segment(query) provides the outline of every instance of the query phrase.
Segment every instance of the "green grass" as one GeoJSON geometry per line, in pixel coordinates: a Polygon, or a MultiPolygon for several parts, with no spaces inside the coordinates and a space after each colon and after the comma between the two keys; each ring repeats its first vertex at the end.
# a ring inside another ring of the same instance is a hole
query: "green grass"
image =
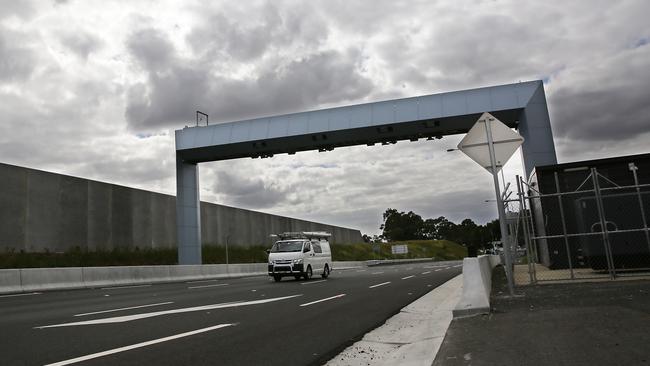
{"type": "MultiPolygon", "coordinates": [[[[77,247],[63,253],[43,252],[29,253],[12,250],[0,253],[0,269],[13,268],[83,267],[104,266],[168,265],[177,264],[177,249],[136,249],[119,248],[111,250],[87,251],[77,247]]],[[[377,253],[370,244],[364,243],[345,245],[332,245],[333,261],[357,261],[377,259],[434,258],[439,260],[460,259],[466,256],[466,249],[454,242],[442,240],[418,240],[383,244],[377,244],[381,250],[377,253]],[[391,244],[407,244],[410,252],[405,255],[391,255],[391,244]]],[[[252,247],[229,247],[228,255],[229,263],[263,263],[267,261],[266,246],[254,246],[252,247]]],[[[226,263],[226,253],[225,246],[207,245],[202,248],[203,264],[209,264],[226,263]]]]}
{"type": "Polygon", "coordinates": [[[333,260],[338,261],[355,261],[381,259],[402,259],[425,258],[435,258],[438,260],[446,260],[461,259],[467,256],[467,252],[466,248],[454,242],[443,240],[412,240],[410,241],[403,241],[370,245],[366,243],[347,245],[332,245],[333,260]],[[399,254],[393,255],[391,252],[391,245],[406,244],[408,247],[408,254],[399,254]],[[372,248],[379,246],[379,253],[372,248]]]}

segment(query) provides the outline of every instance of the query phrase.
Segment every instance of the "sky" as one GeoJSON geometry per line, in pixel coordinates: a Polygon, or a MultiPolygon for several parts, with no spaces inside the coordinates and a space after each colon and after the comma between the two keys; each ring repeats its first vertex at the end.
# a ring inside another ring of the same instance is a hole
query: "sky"
{"type": "MultiPolygon", "coordinates": [[[[643,0],[524,1],[508,0],[400,0],[222,1],[0,0],[0,162],[175,195],[174,130],[194,123],[196,109],[209,114],[212,123],[533,80],[543,79],[559,163],[650,152],[650,2],[643,0]]],[[[200,164],[200,196],[205,201],[354,228],[371,235],[380,233],[381,215],[388,208],[415,212],[426,218],[444,216],[456,223],[467,217],[481,224],[496,218],[491,175],[460,152],[446,152],[462,139],[462,134],[433,141],[403,142],[388,146],[338,148],[328,153],[303,152],[266,159],[242,159],[200,164]]],[[[518,152],[504,168],[506,181],[523,172],[518,152]]]]}

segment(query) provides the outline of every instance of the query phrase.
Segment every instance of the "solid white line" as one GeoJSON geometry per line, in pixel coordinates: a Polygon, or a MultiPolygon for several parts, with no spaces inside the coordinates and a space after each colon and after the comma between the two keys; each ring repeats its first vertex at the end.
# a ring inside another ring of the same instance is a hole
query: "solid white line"
{"type": "Polygon", "coordinates": [[[32,293],[26,293],[16,294],[4,295],[0,295],[0,298],[11,297],[28,296],[33,295],[37,295],[42,294],[38,292],[34,292],[32,293]]]}
{"type": "Polygon", "coordinates": [[[385,285],[392,283],[389,281],[390,282],[386,282],[371,286],[369,286],[369,288],[373,288],[385,285]]]}
{"type": "Polygon", "coordinates": [[[217,279],[213,279],[211,280],[204,280],[194,281],[184,282],[187,284],[191,284],[204,283],[220,281],[217,279]]]}
{"type": "Polygon", "coordinates": [[[374,275],[377,274],[382,274],[385,272],[373,272],[375,273],[370,273],[374,275]]]}
{"type": "Polygon", "coordinates": [[[302,282],[301,285],[306,285],[318,283],[328,281],[325,279],[322,280],[306,282],[302,282]]]}
{"type": "Polygon", "coordinates": [[[404,280],[415,277],[414,275],[409,275],[411,276],[407,276],[400,279],[404,280]]]}
{"type": "Polygon", "coordinates": [[[426,271],[424,272],[420,273],[423,275],[431,273],[431,271],[426,271]]]}
{"type": "Polygon", "coordinates": [[[130,307],[114,309],[101,311],[79,314],[73,315],[76,317],[90,315],[105,313],[111,312],[115,312],[124,310],[128,310],[147,307],[159,306],[168,304],[172,304],[174,302],[162,302],[164,303],[159,303],[143,305],[130,307]]]}
{"type": "Polygon", "coordinates": [[[83,356],[46,365],[44,366],[62,366],[80,362],[101,357],[108,355],[126,351],[172,340],[210,331],[221,328],[232,326],[236,324],[220,324],[215,326],[200,329],[166,337],[144,342],[96,353],[83,356]]]}
{"type": "Polygon", "coordinates": [[[307,306],[318,303],[338,298],[345,296],[345,294],[340,294],[331,297],[306,303],[299,305],[302,307],[307,306]]]}
{"type": "Polygon", "coordinates": [[[206,285],[198,286],[188,287],[188,289],[196,289],[205,288],[216,287],[225,286],[229,284],[215,284],[213,285],[206,285]]]}
{"type": "Polygon", "coordinates": [[[134,288],[149,287],[153,285],[149,284],[144,284],[146,285],[141,285],[125,286],[113,287],[109,287],[99,288],[102,290],[112,290],[117,289],[134,288]]]}
{"type": "Polygon", "coordinates": [[[76,322],[51,325],[35,327],[34,329],[38,329],[73,326],[118,323],[126,322],[148,318],[165,315],[217,309],[244,306],[261,304],[288,299],[301,296],[302,294],[294,295],[250,301],[242,301],[214,304],[194,307],[166,310],[148,313],[144,313],[121,316],[107,318],[76,322]]]}

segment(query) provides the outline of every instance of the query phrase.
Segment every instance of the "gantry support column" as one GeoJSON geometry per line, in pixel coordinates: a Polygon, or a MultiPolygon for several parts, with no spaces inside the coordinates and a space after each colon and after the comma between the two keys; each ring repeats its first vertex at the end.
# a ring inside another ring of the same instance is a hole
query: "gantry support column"
{"type": "Polygon", "coordinates": [[[519,121],[519,132],[525,140],[522,147],[523,160],[527,179],[535,166],[539,166],[557,164],[557,160],[553,137],[543,84],[540,80],[536,90],[521,113],[519,121]]]}
{"type": "Polygon", "coordinates": [[[178,261],[179,265],[202,264],[201,243],[200,210],[199,183],[199,172],[198,165],[184,162],[177,154],[176,159],[177,193],[176,201],[178,261]]]}

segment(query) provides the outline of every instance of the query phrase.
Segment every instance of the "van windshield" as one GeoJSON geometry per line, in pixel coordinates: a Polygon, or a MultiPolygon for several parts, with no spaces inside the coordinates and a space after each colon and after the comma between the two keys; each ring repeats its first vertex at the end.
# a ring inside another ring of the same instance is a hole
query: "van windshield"
{"type": "Polygon", "coordinates": [[[278,241],[272,246],[271,251],[272,253],[281,252],[299,252],[302,250],[302,246],[303,242],[299,241],[278,241]]]}

